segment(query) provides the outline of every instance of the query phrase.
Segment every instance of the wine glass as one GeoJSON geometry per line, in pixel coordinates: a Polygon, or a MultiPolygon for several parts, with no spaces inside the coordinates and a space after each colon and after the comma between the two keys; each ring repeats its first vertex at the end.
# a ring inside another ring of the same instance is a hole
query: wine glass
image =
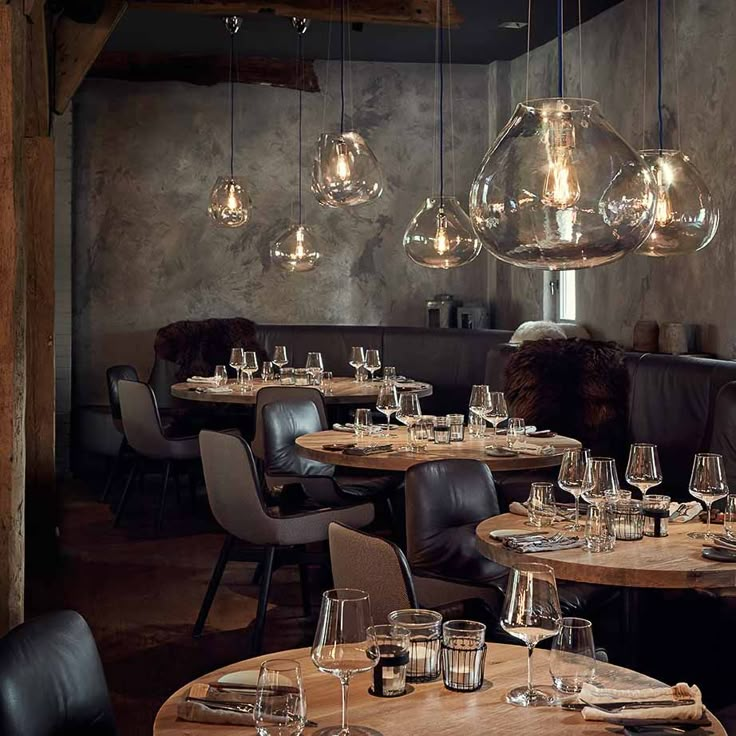
{"type": "Polygon", "coordinates": [[[407,427],[411,427],[421,416],[421,411],[419,399],[416,393],[410,392],[402,392],[399,397],[399,408],[396,414],[396,418],[407,427]]]}
{"type": "Polygon", "coordinates": [[[214,376],[215,382],[218,387],[227,385],[228,380],[227,367],[224,365],[218,365],[215,367],[214,376]]]}
{"type": "Polygon", "coordinates": [[[594,457],[587,462],[583,481],[581,497],[592,505],[602,505],[607,501],[615,500],[619,493],[620,489],[615,462],[612,458],[594,457]]]}
{"type": "Polygon", "coordinates": [[[658,455],[657,446],[653,444],[636,443],[631,445],[625,476],[626,482],[637,488],[645,496],[650,489],[662,483],[663,477],[658,455]]]}
{"type": "Polygon", "coordinates": [[[707,528],[705,533],[699,532],[692,532],[687,535],[695,539],[712,539],[711,526],[711,507],[713,503],[727,496],[729,492],[728,484],[726,479],[723,458],[720,454],[706,453],[699,453],[695,455],[689,486],[690,495],[704,503],[707,508],[707,528]]]}
{"type": "Polygon", "coordinates": [[[304,694],[301,669],[297,661],[286,659],[272,659],[261,663],[257,685],[253,715],[257,736],[299,736],[303,731],[306,720],[306,699],[304,694]]]}
{"type": "Polygon", "coordinates": [[[387,383],[383,383],[379,390],[376,407],[380,411],[387,416],[386,433],[390,437],[390,427],[391,415],[399,410],[399,403],[398,394],[395,385],[387,383]]]}
{"type": "Polygon", "coordinates": [[[576,693],[580,692],[584,684],[593,682],[596,669],[595,649],[591,622],[587,619],[571,617],[564,617],[562,621],[561,629],[553,641],[550,657],[550,672],[556,689],[564,693],[576,693]]]}
{"type": "Polygon", "coordinates": [[[242,391],[242,371],[244,363],[244,352],[242,348],[232,348],[230,354],[229,364],[236,372],[236,382],[240,390],[242,391]]]}
{"type": "Polygon", "coordinates": [[[307,373],[310,375],[312,384],[317,384],[321,383],[321,378],[324,367],[321,352],[309,352],[307,355],[305,366],[307,373]]]}
{"type": "Polygon", "coordinates": [[[356,674],[369,671],[379,662],[373,655],[377,645],[368,628],[372,625],[369,597],[364,591],[352,589],[334,589],[323,592],[320,614],[311,653],[312,661],[321,672],[337,677],[341,685],[342,716],[341,726],[320,730],[321,736],[369,736],[370,732],[358,727],[348,728],[347,709],[349,681],[356,674]]]}
{"type": "Polygon", "coordinates": [[[279,379],[281,374],[283,367],[289,363],[287,349],[285,346],[275,346],[274,353],[272,361],[279,369],[279,379]]]}
{"type": "Polygon", "coordinates": [[[528,649],[528,659],[527,686],[515,688],[508,692],[506,696],[507,703],[524,706],[549,706],[550,698],[543,692],[534,688],[532,681],[532,657],[534,649],[540,641],[557,635],[562,625],[562,617],[554,572],[550,566],[533,563],[523,563],[513,568],[509,574],[501,618],[501,627],[509,634],[523,641],[528,649]]]}
{"type": "Polygon", "coordinates": [[[564,491],[571,494],[575,500],[575,514],[574,521],[567,528],[575,531],[579,531],[583,528],[579,521],[580,511],[580,497],[582,493],[586,467],[590,457],[589,449],[577,448],[565,452],[562,460],[558,477],[558,485],[564,491]]]}
{"type": "Polygon", "coordinates": [[[253,373],[257,372],[258,368],[258,361],[256,352],[252,351],[244,351],[244,360],[242,370],[246,373],[247,377],[246,391],[251,391],[253,388],[253,373]]]}
{"type": "Polygon", "coordinates": [[[504,394],[501,392],[489,392],[489,401],[483,417],[488,420],[493,427],[494,437],[497,433],[497,425],[508,418],[508,410],[504,394]]]}
{"type": "Polygon", "coordinates": [[[352,347],[351,350],[349,360],[349,365],[355,369],[355,383],[359,382],[359,370],[365,365],[366,357],[364,347],[352,347]]]}
{"type": "Polygon", "coordinates": [[[370,349],[366,351],[365,362],[365,367],[369,372],[371,381],[375,380],[374,377],[374,373],[381,368],[381,363],[379,351],[376,349],[370,349]]]}
{"type": "Polygon", "coordinates": [[[486,385],[473,385],[472,387],[469,405],[469,413],[485,418],[484,416],[485,412],[488,408],[490,401],[490,388],[486,385]]]}

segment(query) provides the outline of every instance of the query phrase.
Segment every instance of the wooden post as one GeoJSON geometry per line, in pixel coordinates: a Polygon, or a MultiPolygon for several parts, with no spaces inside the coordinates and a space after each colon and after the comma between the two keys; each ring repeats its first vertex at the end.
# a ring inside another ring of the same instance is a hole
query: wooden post
{"type": "Polygon", "coordinates": [[[25,405],[25,286],[23,156],[26,22],[22,3],[0,4],[0,160],[0,634],[22,621],[24,600],[24,492],[25,467],[24,417],[25,405]]]}

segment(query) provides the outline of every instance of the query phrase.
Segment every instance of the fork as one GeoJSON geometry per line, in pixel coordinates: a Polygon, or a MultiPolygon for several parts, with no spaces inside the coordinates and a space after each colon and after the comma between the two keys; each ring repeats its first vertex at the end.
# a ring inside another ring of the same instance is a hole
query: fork
{"type": "Polygon", "coordinates": [[[591,703],[582,699],[581,702],[584,706],[592,707],[610,713],[619,713],[633,709],[642,709],[664,707],[671,707],[692,705],[696,702],[692,699],[688,699],[668,701],[636,701],[615,703],[591,703]]]}

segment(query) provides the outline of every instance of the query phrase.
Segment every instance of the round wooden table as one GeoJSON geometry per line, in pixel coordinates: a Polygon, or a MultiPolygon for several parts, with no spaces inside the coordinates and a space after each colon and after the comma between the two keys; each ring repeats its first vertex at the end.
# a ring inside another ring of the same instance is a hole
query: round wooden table
{"type": "MultiPolygon", "coordinates": [[[[347,722],[371,729],[380,736],[424,736],[429,733],[444,736],[485,736],[490,733],[500,736],[601,736],[622,733],[622,728],[609,723],[585,721],[579,712],[555,708],[524,708],[506,704],[504,695],[510,688],[526,683],[526,649],[521,646],[489,644],[486,660],[485,682],[481,690],[471,693],[452,692],[444,688],[441,678],[435,682],[411,685],[412,691],[402,697],[381,699],[369,695],[370,672],[351,679],[347,722]]],[[[212,682],[227,672],[255,669],[266,659],[287,658],[299,660],[302,667],[308,718],[317,722],[317,729],[305,728],[306,735],[340,723],[340,692],[337,678],[319,672],[311,661],[309,650],[305,648],[272,654],[240,662],[205,676],[199,681],[212,682]]],[[[208,725],[176,720],[177,705],[186,695],[191,683],[173,694],[158,711],[153,730],[154,736],[234,736],[249,732],[240,726],[208,725]]],[[[629,688],[659,686],[660,682],[630,670],[599,663],[596,672],[603,686],[629,688]]],[[[539,650],[534,654],[535,685],[551,685],[547,651],[539,650]]],[[[712,726],[697,732],[711,736],[728,736],[721,724],[709,713],[712,726]]]]}
{"type": "MultiPolygon", "coordinates": [[[[698,522],[690,522],[685,524],[669,523],[669,537],[659,538],[646,537],[637,541],[617,541],[613,551],[605,553],[593,553],[581,548],[555,552],[527,553],[523,554],[510,550],[488,536],[492,530],[507,529],[532,530],[525,524],[526,517],[509,513],[490,518],[478,525],[476,532],[480,549],[486,557],[504,566],[511,567],[520,562],[541,562],[552,567],[560,580],[635,588],[685,589],[719,589],[736,587],[736,564],[707,560],[701,556],[703,541],[689,538],[688,532],[705,530],[705,525],[698,522]]],[[[555,529],[564,525],[555,523],[555,529]]]]}
{"type": "MultiPolygon", "coordinates": [[[[476,439],[466,439],[462,442],[439,445],[430,443],[423,452],[395,451],[359,456],[322,449],[324,445],[354,442],[356,437],[348,433],[330,430],[301,436],[296,441],[298,453],[312,459],[335,465],[387,471],[405,471],[413,465],[439,459],[469,459],[480,460],[496,471],[505,471],[535,469],[558,466],[565,450],[582,446],[577,440],[560,436],[549,438],[526,438],[530,443],[541,445],[551,445],[555,447],[555,455],[520,455],[513,457],[493,457],[485,454],[485,447],[495,444],[505,446],[505,437],[476,439]]],[[[408,429],[397,426],[388,439],[383,435],[376,435],[367,440],[361,439],[359,446],[390,443],[397,447],[407,446],[408,442],[408,429]]]]}
{"type": "MultiPolygon", "coordinates": [[[[277,382],[265,382],[260,379],[254,379],[254,389],[246,394],[235,390],[231,393],[214,393],[198,390],[206,386],[184,382],[171,385],[171,393],[174,398],[200,402],[249,405],[255,405],[257,392],[261,388],[271,386],[282,386],[277,382]]],[[[332,383],[332,391],[323,395],[327,404],[337,404],[348,405],[375,404],[382,381],[368,381],[357,383],[351,377],[334,377],[332,383]]],[[[412,382],[405,385],[397,384],[397,388],[401,391],[410,391],[417,394],[420,398],[432,395],[433,388],[430,384],[422,382],[412,382]]],[[[228,385],[235,386],[235,382],[231,380],[228,385]]]]}

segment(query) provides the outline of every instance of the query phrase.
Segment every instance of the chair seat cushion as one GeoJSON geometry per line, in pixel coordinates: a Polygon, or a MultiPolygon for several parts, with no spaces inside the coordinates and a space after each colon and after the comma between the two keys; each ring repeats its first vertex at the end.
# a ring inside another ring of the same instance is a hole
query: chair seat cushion
{"type": "Polygon", "coordinates": [[[334,479],[345,494],[366,499],[389,495],[399,488],[403,481],[402,473],[389,473],[383,474],[357,469],[351,473],[349,469],[342,468],[335,474],[334,479]]]}

